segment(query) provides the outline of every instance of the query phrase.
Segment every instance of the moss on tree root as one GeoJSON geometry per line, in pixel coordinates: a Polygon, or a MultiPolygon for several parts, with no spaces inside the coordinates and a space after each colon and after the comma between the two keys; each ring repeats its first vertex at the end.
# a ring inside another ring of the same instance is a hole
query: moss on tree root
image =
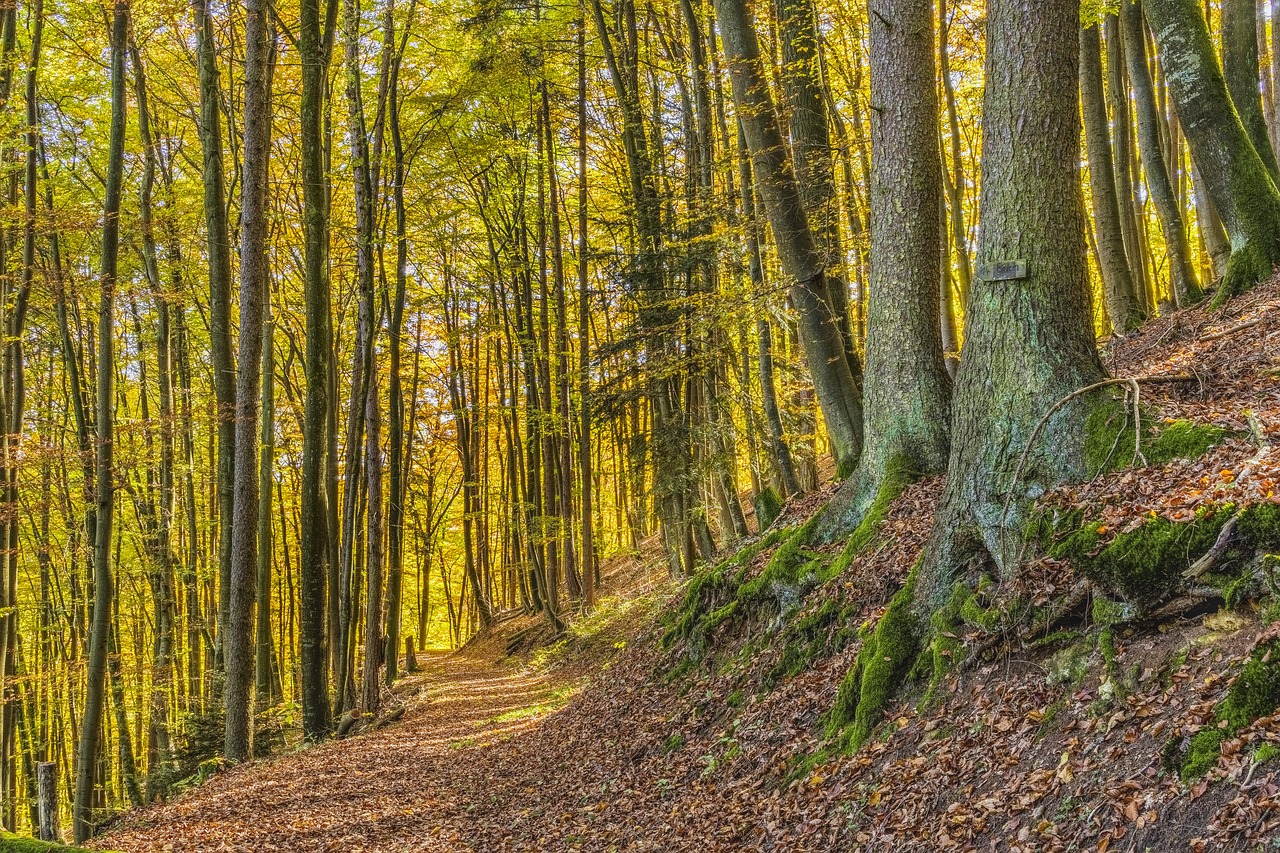
{"type": "Polygon", "coordinates": [[[1229,435],[1228,431],[1215,425],[1180,419],[1159,422],[1147,411],[1139,411],[1142,421],[1142,441],[1135,444],[1135,429],[1132,406],[1118,398],[1112,398],[1094,407],[1086,422],[1085,458],[1087,469],[1093,475],[1125,468],[1139,461],[1135,453],[1135,446],[1149,465],[1164,464],[1173,460],[1197,458],[1221,442],[1229,435]]]}
{"type": "MultiPolygon", "coordinates": [[[[710,636],[726,624],[736,621],[762,621],[783,619],[799,608],[812,590],[847,570],[858,553],[870,546],[891,505],[915,477],[910,467],[897,460],[886,466],[885,473],[857,527],[853,530],[840,553],[833,559],[811,548],[820,517],[816,516],[801,527],[776,530],[712,568],[693,577],[688,584],[680,604],[667,620],[668,627],[662,641],[668,649],[683,641],[688,644],[689,657],[700,661],[710,636]],[[747,578],[748,567],[755,557],[777,545],[776,549],[758,575],[747,578]]],[[[802,620],[797,626],[774,625],[785,636],[784,660],[769,678],[780,679],[797,673],[819,654],[833,652],[851,640],[851,631],[825,632],[820,643],[817,631],[828,626],[802,620]]],[[[853,609],[840,613],[842,618],[853,619],[853,609]]],[[[833,614],[820,612],[824,620],[833,614]]]]}
{"type": "MultiPolygon", "coordinates": [[[[1233,545],[1222,562],[1259,550],[1280,547],[1280,506],[1267,503],[1237,509],[1233,504],[1202,511],[1191,521],[1174,523],[1162,517],[1149,518],[1137,529],[1121,534],[1102,547],[1103,528],[1099,522],[1083,523],[1083,512],[1078,510],[1058,515],[1043,514],[1033,521],[1028,533],[1050,557],[1070,560],[1076,568],[1105,589],[1140,607],[1147,607],[1165,600],[1185,584],[1183,572],[1213,546],[1226,523],[1234,516],[1236,523],[1233,545]]],[[[1223,583],[1235,580],[1236,575],[1229,575],[1223,583]]]]}

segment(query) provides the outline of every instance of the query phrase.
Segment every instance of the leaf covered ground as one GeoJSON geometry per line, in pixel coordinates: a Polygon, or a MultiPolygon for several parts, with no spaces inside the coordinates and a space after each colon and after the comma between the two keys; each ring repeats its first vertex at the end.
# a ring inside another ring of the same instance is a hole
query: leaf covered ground
{"type": "MultiPolygon", "coordinates": [[[[171,802],[127,815],[101,843],[118,850],[749,851],[1125,850],[1280,850],[1280,715],[1265,715],[1226,738],[1208,775],[1183,783],[1167,762],[1201,728],[1216,725],[1214,713],[1255,644],[1280,632],[1261,605],[1267,590],[1228,609],[1210,596],[1177,609],[1107,617],[1069,560],[1032,555],[1020,576],[990,598],[1017,596],[1050,612],[1057,601],[1072,605],[1051,634],[1022,631],[996,621],[957,628],[957,664],[926,700],[918,690],[892,706],[875,738],[856,755],[839,755],[824,738],[823,718],[858,651],[857,627],[874,622],[925,544],[940,483],[934,478],[914,484],[892,505],[871,548],[785,611],[725,622],[697,649],[662,641],[681,596],[649,563],[620,570],[609,591],[618,597],[549,648],[523,655],[535,623],[516,619],[455,655],[436,655],[396,689],[408,710],[400,724],[226,771],[171,802]]],[[[1108,351],[1108,366],[1116,376],[1180,375],[1184,381],[1141,383],[1139,401],[1163,423],[1183,419],[1226,429],[1223,441],[1199,457],[1128,467],[1045,497],[1044,508],[1079,511],[1098,529],[1098,547],[1157,518],[1180,524],[1216,509],[1280,503],[1280,284],[1270,283],[1216,311],[1197,309],[1158,321],[1108,351]]],[[[764,569],[767,549],[749,563],[748,573],[764,569]]],[[[805,515],[793,506],[782,523],[805,515]]]]}

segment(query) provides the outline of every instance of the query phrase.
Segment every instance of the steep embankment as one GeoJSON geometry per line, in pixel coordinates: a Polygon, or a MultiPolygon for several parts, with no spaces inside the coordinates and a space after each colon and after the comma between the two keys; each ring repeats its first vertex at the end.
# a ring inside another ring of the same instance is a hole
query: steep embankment
{"type": "MultiPolygon", "coordinates": [[[[777,532],[678,589],[652,588],[575,625],[569,638],[525,663],[495,660],[531,639],[530,623],[511,625],[460,654],[436,658],[399,689],[411,706],[401,725],[224,773],[172,803],[134,814],[103,844],[122,849],[605,851],[1262,850],[1280,833],[1280,629],[1280,576],[1273,558],[1280,540],[1280,284],[1273,282],[1215,312],[1200,308],[1153,324],[1107,355],[1114,376],[1183,376],[1183,380],[1140,382],[1137,401],[1120,397],[1097,463],[1111,472],[1046,497],[1020,573],[1010,583],[957,590],[941,638],[866,747],[850,756],[825,736],[825,720],[864,635],[901,584],[927,536],[939,480],[913,483],[851,544],[809,552],[777,532]],[[1136,458],[1131,416],[1135,401],[1146,414],[1136,458]]],[[[821,501],[812,498],[774,525],[781,532],[800,526],[821,501]]]]}

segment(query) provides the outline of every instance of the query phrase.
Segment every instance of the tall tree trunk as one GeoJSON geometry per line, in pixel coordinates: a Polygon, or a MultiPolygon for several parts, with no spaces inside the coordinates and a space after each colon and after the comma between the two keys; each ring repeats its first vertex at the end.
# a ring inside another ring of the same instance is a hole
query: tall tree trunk
{"type": "Polygon", "coordinates": [[[304,284],[306,307],[306,388],[300,504],[301,547],[299,564],[301,697],[304,736],[313,742],[328,736],[330,729],[328,674],[328,651],[326,645],[326,588],[330,538],[337,533],[330,528],[324,495],[331,401],[329,390],[330,352],[333,340],[330,323],[330,288],[326,267],[327,213],[322,124],[329,57],[321,27],[320,0],[301,0],[298,38],[302,69],[302,95],[299,125],[303,190],[305,255],[304,284]]]}
{"type": "Polygon", "coordinates": [[[1144,11],[1155,36],[1165,76],[1194,159],[1214,205],[1221,215],[1234,251],[1215,301],[1220,302],[1269,276],[1280,257],[1280,194],[1263,159],[1259,155],[1235,110],[1213,50],[1205,19],[1196,0],[1145,0],[1144,11]]]}
{"type": "Polygon", "coordinates": [[[1140,234],[1138,214],[1136,209],[1131,118],[1124,43],[1118,14],[1110,13],[1105,16],[1102,23],[1106,44],[1107,79],[1106,96],[1112,111],[1114,181],[1126,254],[1133,279],[1135,297],[1142,315],[1147,315],[1149,289],[1143,244],[1140,234]]]}
{"type": "Polygon", "coordinates": [[[717,0],[715,5],[730,74],[734,98],[753,160],[754,174],[772,228],[783,272],[793,281],[789,295],[799,315],[801,339],[841,476],[853,472],[863,448],[861,387],[845,354],[844,339],[837,316],[833,316],[823,257],[808,220],[794,170],[781,135],[773,103],[761,63],[758,40],[744,0],[717,0]]]}
{"type": "Polygon", "coordinates": [[[96,515],[93,568],[93,608],[86,679],[86,697],[82,718],[76,769],[76,787],[73,808],[75,842],[86,842],[95,830],[91,813],[95,769],[103,719],[105,677],[111,626],[113,583],[111,567],[111,539],[114,499],[113,415],[114,405],[114,302],[117,273],[126,116],[125,57],[130,12],[128,0],[117,0],[113,17],[111,52],[111,125],[103,219],[98,340],[97,393],[96,515]]]}
{"type": "Polygon", "coordinates": [[[593,608],[596,598],[596,553],[594,531],[593,455],[591,441],[590,312],[588,215],[587,136],[587,94],[586,21],[584,12],[578,23],[577,41],[578,175],[577,211],[578,237],[578,361],[579,427],[578,462],[580,473],[581,561],[583,577],[583,604],[585,608],[593,608]]]}
{"type": "Polygon", "coordinates": [[[267,289],[268,267],[266,244],[270,200],[268,183],[271,125],[271,37],[266,0],[246,0],[245,95],[241,218],[239,371],[236,386],[234,506],[232,517],[232,559],[229,596],[230,616],[223,644],[226,664],[225,719],[225,755],[229,761],[242,761],[252,756],[252,689],[254,678],[254,621],[257,597],[259,497],[258,445],[264,295],[267,289]]]}
{"type": "Polygon", "coordinates": [[[834,180],[833,150],[824,84],[820,71],[820,44],[813,0],[779,0],[779,37],[783,64],[780,82],[789,106],[789,126],[794,169],[811,230],[823,259],[832,311],[844,337],[846,358],[856,381],[862,372],[850,322],[847,285],[842,271],[844,256],[839,230],[839,207],[834,180]]]}
{"type": "MultiPolygon", "coordinates": [[[[207,0],[192,0],[196,28],[200,99],[199,133],[203,152],[204,209],[209,267],[210,304],[210,342],[213,366],[218,444],[217,488],[219,509],[218,540],[219,573],[217,662],[225,671],[225,634],[230,616],[231,561],[235,479],[236,397],[237,376],[232,354],[231,329],[231,279],[230,240],[226,201],[219,72],[214,37],[214,22],[207,0]]],[[[248,369],[250,375],[256,376],[256,366],[248,369]]]]}
{"type": "Polygon", "coordinates": [[[870,24],[871,101],[881,106],[872,118],[871,269],[867,335],[866,420],[867,441],[857,475],[848,480],[824,517],[820,532],[829,539],[856,526],[883,488],[901,487],[902,478],[941,471],[946,465],[949,446],[947,415],[950,410],[951,381],[943,359],[938,289],[941,276],[939,247],[943,241],[941,159],[931,4],[926,0],[884,0],[870,24]]]}
{"type": "Polygon", "coordinates": [[[1141,302],[1137,296],[1128,258],[1126,254],[1115,181],[1111,141],[1105,104],[1101,56],[1100,25],[1093,23],[1082,29],[1080,40],[1080,87],[1098,260],[1103,279],[1106,310],[1114,332],[1121,335],[1138,327],[1144,319],[1141,302]]]}

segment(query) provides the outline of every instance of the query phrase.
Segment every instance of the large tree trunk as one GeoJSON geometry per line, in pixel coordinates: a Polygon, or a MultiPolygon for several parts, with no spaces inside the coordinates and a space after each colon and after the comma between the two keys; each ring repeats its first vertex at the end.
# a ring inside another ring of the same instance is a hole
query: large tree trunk
{"type": "Polygon", "coordinates": [[[243,761],[252,755],[251,692],[255,674],[254,623],[256,604],[259,495],[258,446],[263,314],[263,302],[268,274],[266,245],[269,203],[268,170],[271,124],[270,75],[271,47],[266,0],[246,0],[246,34],[244,138],[241,217],[239,369],[236,386],[234,506],[232,518],[232,554],[229,597],[230,613],[223,645],[226,665],[225,718],[225,756],[232,761],[243,761]]]}
{"type": "Polygon", "coordinates": [[[1078,10],[1073,0],[998,0],[989,7],[988,42],[1008,49],[988,54],[983,128],[982,229],[979,248],[980,275],[969,302],[967,348],[981,356],[964,359],[958,377],[947,488],[935,532],[938,573],[922,580],[921,599],[931,604],[948,591],[950,574],[976,552],[986,551],[1001,571],[1011,571],[1016,537],[1006,533],[1019,527],[1026,501],[1040,490],[1084,476],[1084,420],[1095,398],[1083,396],[1062,407],[1042,428],[1015,483],[1015,467],[1042,415],[1067,395],[1100,379],[1103,373],[1094,344],[1078,185],[1078,113],[1076,105],[1078,10]],[[1025,277],[1011,278],[999,266],[1010,261],[1025,261],[1025,277]],[[1043,129],[1031,140],[1017,130],[1028,125],[1043,129]],[[1011,494],[1010,514],[1005,518],[1004,504],[1011,494]]]}
{"type": "Polygon", "coordinates": [[[1139,326],[1144,318],[1141,301],[1137,297],[1134,281],[1125,248],[1115,181],[1111,140],[1105,103],[1099,25],[1095,22],[1082,30],[1080,41],[1080,85],[1098,260],[1103,280],[1107,315],[1116,334],[1123,334],[1139,326]]]}
{"type": "Polygon", "coordinates": [[[819,532],[826,538],[855,527],[886,481],[944,470],[949,448],[948,419],[951,385],[942,354],[939,290],[943,236],[940,140],[934,63],[932,9],[928,0],[885,0],[870,23],[871,100],[881,106],[872,118],[871,267],[867,336],[866,443],[857,475],[847,482],[825,516],[819,532]]]}
{"type": "Polygon", "coordinates": [[[1280,194],[1264,161],[1255,148],[1232,103],[1197,0],[1146,0],[1144,11],[1155,36],[1162,67],[1191,151],[1212,201],[1224,221],[1233,251],[1216,301],[1220,301],[1242,291],[1270,275],[1280,256],[1280,194]]]}
{"type": "Polygon", "coordinates": [[[1072,393],[1099,380],[1104,374],[1094,346],[1078,178],[1079,115],[1077,101],[1079,7],[1076,0],[993,0],[988,5],[987,43],[1003,46],[986,57],[979,273],[969,300],[966,351],[957,380],[948,481],[930,541],[916,569],[867,642],[831,719],[834,724],[852,723],[845,736],[856,746],[866,741],[925,638],[931,612],[947,599],[957,574],[979,572],[993,563],[1006,576],[1015,567],[1020,530],[1029,501],[1049,487],[1085,476],[1084,423],[1101,396],[1080,395],[1064,405],[1032,436],[1045,413],[1072,393]],[[1028,466],[1017,471],[1023,450],[1028,449],[1028,466]]]}
{"type": "Polygon", "coordinates": [[[751,154],[756,182],[770,222],[783,271],[792,281],[790,296],[799,316],[800,335],[840,475],[852,473],[861,454],[863,438],[861,388],[847,357],[838,317],[833,315],[824,258],[809,223],[793,167],[780,131],[773,102],[762,66],[757,36],[744,0],[717,0],[715,5],[730,74],[734,98],[751,154]]]}
{"type": "Polygon", "coordinates": [[[1138,129],[1138,140],[1149,191],[1161,223],[1165,244],[1166,263],[1175,304],[1181,306],[1193,303],[1202,296],[1192,265],[1180,204],[1174,190],[1161,140],[1160,113],[1147,61],[1145,28],[1138,3],[1122,3],[1121,15],[1126,57],[1135,101],[1138,129]]]}
{"type": "Polygon", "coordinates": [[[111,58],[111,120],[101,253],[97,380],[96,520],[94,533],[93,581],[93,608],[86,679],[86,693],[76,765],[76,786],[73,807],[74,836],[77,843],[87,842],[94,829],[91,812],[96,764],[103,719],[106,665],[111,636],[113,581],[111,566],[111,539],[114,499],[113,441],[114,389],[114,304],[119,248],[119,231],[126,122],[125,57],[130,12],[127,0],[118,0],[113,16],[111,58]]]}

